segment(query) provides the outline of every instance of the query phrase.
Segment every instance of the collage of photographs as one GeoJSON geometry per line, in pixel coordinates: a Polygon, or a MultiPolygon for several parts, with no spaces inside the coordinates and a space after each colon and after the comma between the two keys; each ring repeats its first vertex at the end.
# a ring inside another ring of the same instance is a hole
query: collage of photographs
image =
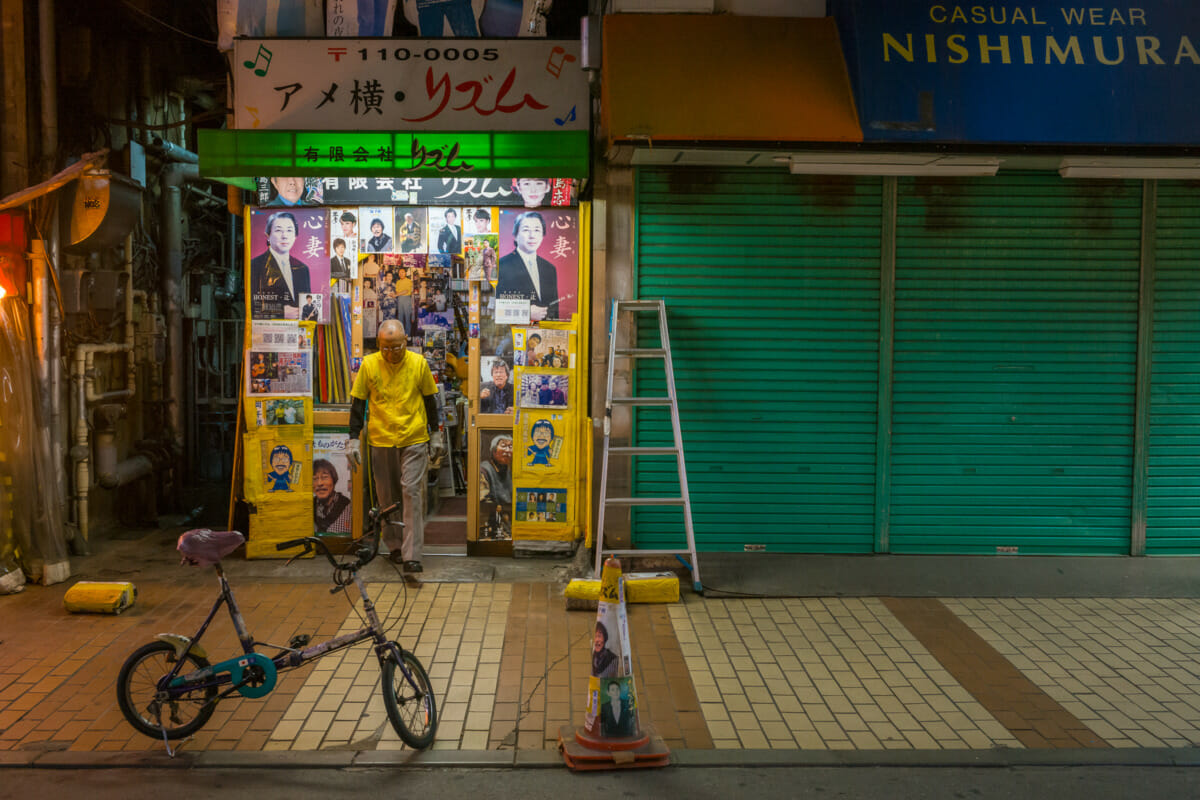
{"type": "MultiPolygon", "coordinates": [[[[263,333],[247,351],[246,394],[255,404],[255,421],[262,427],[305,425],[303,397],[330,403],[329,382],[337,376],[348,386],[363,354],[373,351],[380,324],[397,320],[408,335],[409,349],[427,359],[436,382],[465,393],[467,373],[461,372],[474,343],[478,413],[509,417],[502,429],[479,431],[477,539],[511,540],[513,523],[558,523],[567,521],[566,489],[525,492],[515,508],[513,468],[562,469],[565,420],[546,411],[566,411],[571,403],[572,331],[540,325],[568,320],[579,310],[579,208],[548,204],[556,182],[546,179],[514,179],[505,205],[464,202],[454,205],[397,205],[339,192],[339,183],[317,178],[259,178],[261,206],[250,211],[247,287],[249,320],[263,333]],[[300,342],[272,341],[271,327],[284,323],[299,331],[300,342]],[[361,313],[361,350],[352,353],[350,320],[361,313]],[[514,422],[526,409],[541,415],[522,426],[514,422]]],[[[339,498],[351,496],[348,469],[336,441],[322,434],[311,458],[316,531],[340,534],[346,509],[339,498]]],[[[285,485],[294,490],[291,467],[285,485]]]]}

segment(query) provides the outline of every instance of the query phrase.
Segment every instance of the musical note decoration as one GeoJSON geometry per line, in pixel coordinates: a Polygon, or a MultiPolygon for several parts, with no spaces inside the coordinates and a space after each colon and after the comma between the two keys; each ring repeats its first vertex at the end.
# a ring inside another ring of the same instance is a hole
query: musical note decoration
{"type": "Polygon", "coordinates": [[[272,56],[272,52],[263,45],[260,44],[254,61],[247,61],[243,62],[244,67],[248,69],[253,69],[255,75],[262,77],[266,75],[269,69],[272,56]],[[263,67],[257,67],[260,61],[264,62],[263,67]]]}

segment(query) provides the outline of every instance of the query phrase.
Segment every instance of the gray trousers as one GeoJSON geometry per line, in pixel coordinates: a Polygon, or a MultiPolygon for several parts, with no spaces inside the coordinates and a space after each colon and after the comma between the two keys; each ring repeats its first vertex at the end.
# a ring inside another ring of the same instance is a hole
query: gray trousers
{"type": "Polygon", "coordinates": [[[403,328],[406,336],[412,334],[413,323],[414,299],[412,295],[403,295],[397,297],[397,320],[403,328]]]}
{"type": "Polygon", "coordinates": [[[384,508],[402,497],[404,528],[394,524],[384,524],[382,531],[383,543],[391,553],[399,549],[404,561],[421,561],[424,537],[424,497],[428,458],[426,441],[422,443],[404,447],[371,447],[372,471],[380,508],[384,508]]]}

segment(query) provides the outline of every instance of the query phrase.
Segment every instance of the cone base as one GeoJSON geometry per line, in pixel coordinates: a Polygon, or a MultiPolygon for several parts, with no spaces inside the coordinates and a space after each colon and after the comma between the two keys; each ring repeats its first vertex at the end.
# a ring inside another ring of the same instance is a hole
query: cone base
{"type": "Polygon", "coordinates": [[[559,747],[566,765],[573,770],[594,770],[639,768],[668,766],[670,752],[664,741],[652,731],[647,731],[640,737],[613,739],[600,739],[590,736],[581,728],[565,725],[560,728],[559,747]]]}

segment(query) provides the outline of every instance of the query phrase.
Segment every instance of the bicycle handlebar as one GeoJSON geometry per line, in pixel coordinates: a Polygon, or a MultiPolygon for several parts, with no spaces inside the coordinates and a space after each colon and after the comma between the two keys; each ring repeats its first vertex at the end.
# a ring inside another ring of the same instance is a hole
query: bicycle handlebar
{"type": "Polygon", "coordinates": [[[276,545],[277,552],[298,547],[304,547],[303,554],[311,553],[315,548],[324,556],[336,570],[356,571],[371,561],[378,555],[380,534],[383,521],[401,506],[402,501],[398,501],[382,509],[375,508],[368,512],[369,532],[363,537],[361,546],[358,548],[356,561],[349,563],[343,563],[336,560],[323,539],[316,537],[307,537],[281,542],[276,545]]]}

